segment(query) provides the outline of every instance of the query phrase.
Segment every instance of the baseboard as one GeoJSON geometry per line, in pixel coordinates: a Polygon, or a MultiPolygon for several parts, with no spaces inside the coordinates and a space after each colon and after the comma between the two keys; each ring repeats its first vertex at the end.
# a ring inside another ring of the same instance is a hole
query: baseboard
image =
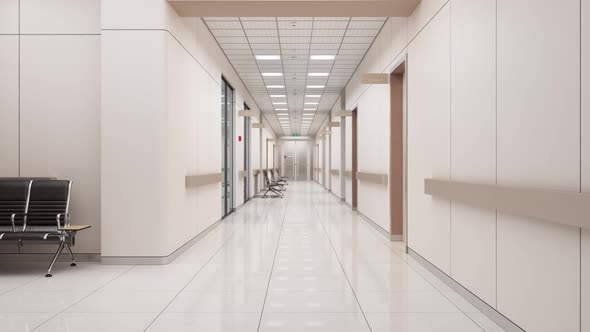
{"type": "Polygon", "coordinates": [[[165,265],[170,263],[214,229],[223,221],[219,220],[206,229],[188,241],[169,255],[165,256],[102,256],[100,260],[102,264],[109,265],[165,265]]]}
{"type": "MultiPolygon", "coordinates": [[[[26,263],[36,262],[49,263],[52,259],[55,253],[8,253],[6,254],[0,254],[0,262],[28,262],[26,263]]],[[[101,258],[99,253],[74,253],[76,262],[100,262],[101,258]]],[[[58,257],[58,262],[71,262],[70,254],[65,252],[58,257]]]]}
{"type": "Polygon", "coordinates": [[[471,292],[469,290],[449,276],[412,249],[407,246],[407,254],[428,270],[466,300],[500,327],[508,332],[525,332],[525,330],[521,328],[509,319],[471,292]]]}
{"type": "Polygon", "coordinates": [[[357,214],[361,216],[367,223],[373,227],[380,233],[389,240],[392,241],[400,241],[402,240],[402,236],[392,235],[368,217],[359,211],[352,209],[357,212],[357,214]]]}

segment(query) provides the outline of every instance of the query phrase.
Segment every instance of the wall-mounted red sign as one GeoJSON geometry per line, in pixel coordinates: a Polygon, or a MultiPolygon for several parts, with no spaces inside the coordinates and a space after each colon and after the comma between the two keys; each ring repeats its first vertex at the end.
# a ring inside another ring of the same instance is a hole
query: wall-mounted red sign
{"type": "Polygon", "coordinates": [[[242,137],[240,134],[238,137],[238,142],[241,142],[242,141],[242,137]]]}

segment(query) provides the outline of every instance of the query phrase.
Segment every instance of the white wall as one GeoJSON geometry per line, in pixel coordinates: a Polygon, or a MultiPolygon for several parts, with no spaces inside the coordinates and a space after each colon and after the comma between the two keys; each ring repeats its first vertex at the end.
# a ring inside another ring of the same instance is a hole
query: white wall
{"type": "MultiPolygon", "coordinates": [[[[491,184],[496,184],[496,56],[496,25],[495,10],[496,0],[452,0],[451,5],[451,109],[451,180],[458,181],[491,184]]],[[[464,205],[458,202],[452,202],[451,207],[452,224],[450,237],[451,241],[451,275],[475,294],[490,304],[496,305],[496,210],[485,210],[464,205]]]]}
{"type": "MultiPolygon", "coordinates": [[[[330,174],[331,192],[338,197],[341,198],[341,185],[340,180],[341,172],[341,137],[342,127],[331,127],[330,130],[331,149],[330,162],[331,165],[330,174]],[[338,171],[338,174],[332,174],[332,170],[338,171]]],[[[335,103],[334,107],[333,107],[329,116],[331,122],[340,122],[342,118],[334,116],[335,112],[341,110],[340,99],[339,97],[335,103]]]]}
{"type": "MultiPolygon", "coordinates": [[[[529,0],[516,7],[509,1],[498,1],[498,184],[504,185],[579,192],[580,187],[580,41],[579,0],[554,2],[529,0]]],[[[579,229],[521,218],[498,213],[498,309],[509,317],[517,317],[524,329],[538,331],[579,331],[579,285],[580,263],[579,229]],[[547,269],[547,261],[554,262],[553,268],[547,269]]]]}
{"type": "MultiPolygon", "coordinates": [[[[590,133],[590,93],[590,64],[587,60],[583,60],[581,64],[581,89],[581,94],[582,139],[581,146],[582,156],[582,192],[590,193],[590,133]]],[[[582,319],[581,331],[590,331],[590,230],[584,229],[582,232],[581,244],[582,266],[582,273],[581,277],[582,283],[581,287],[582,295],[581,299],[582,305],[581,315],[582,319]]],[[[582,11],[581,22],[581,39],[582,43],[581,48],[581,58],[586,59],[590,58],[590,0],[581,0],[582,11]]]]}
{"type": "MultiPolygon", "coordinates": [[[[0,2],[0,34],[10,34],[0,36],[0,135],[0,176],[47,176],[73,180],[71,207],[72,223],[89,224],[92,228],[79,234],[75,251],[85,253],[96,253],[100,252],[100,83],[100,13],[97,1],[79,1],[74,4],[68,1],[57,1],[21,0],[19,9],[19,0],[5,0],[0,2]]],[[[23,249],[27,252],[43,252],[55,249],[32,245],[28,245],[23,249]]],[[[17,247],[11,245],[1,250],[12,251],[17,247]]]]}
{"type": "MultiPolygon", "coordinates": [[[[200,18],[179,18],[166,0],[141,1],[142,11],[137,11],[138,2],[134,0],[119,1],[102,0],[103,46],[102,70],[103,76],[103,161],[103,256],[167,256],[216,222],[221,218],[221,189],[219,183],[190,189],[185,189],[185,175],[218,173],[221,167],[221,81],[223,76],[235,90],[235,111],[242,109],[244,101],[256,109],[256,105],[203,22],[200,18]],[[120,235],[139,230],[143,233],[140,241],[123,241],[120,235]],[[121,178],[134,185],[120,191],[121,178]]],[[[242,186],[237,175],[243,164],[243,145],[237,142],[237,134],[243,135],[243,119],[235,115],[234,201],[236,206],[243,201],[242,186]]],[[[259,155],[252,154],[254,169],[259,155]]],[[[258,137],[253,134],[253,146],[258,137]]],[[[272,133],[265,136],[272,139],[272,133]]]]}
{"type": "MultiPolygon", "coordinates": [[[[0,71],[2,74],[0,77],[0,176],[7,177],[13,177],[18,176],[19,172],[19,111],[19,35],[0,35],[0,71]]],[[[2,34],[12,31],[3,27],[2,34]]],[[[0,13],[3,13],[4,7],[0,7],[0,13]]]]}
{"type": "MultiPolygon", "coordinates": [[[[410,247],[517,324],[530,331],[577,331],[589,329],[590,297],[585,276],[590,275],[588,233],[585,229],[580,240],[580,229],[516,217],[438,199],[424,194],[424,178],[431,178],[570,191],[588,191],[589,158],[585,148],[589,143],[586,101],[588,97],[586,56],[582,55],[580,68],[580,1],[521,1],[489,0],[423,0],[410,18],[390,18],[346,88],[347,110],[359,105],[359,170],[379,162],[364,162],[371,137],[385,136],[387,128],[374,125],[374,132],[368,133],[362,111],[367,108],[385,120],[388,110],[379,104],[389,100],[389,91],[378,86],[359,84],[363,72],[388,72],[407,55],[408,109],[408,226],[410,247]],[[584,305],[580,318],[580,291],[584,305]],[[580,86],[580,69],[584,84],[580,86]]],[[[587,53],[588,0],[582,0],[583,54],[587,53]]],[[[368,193],[359,188],[359,212],[368,193]]]]}

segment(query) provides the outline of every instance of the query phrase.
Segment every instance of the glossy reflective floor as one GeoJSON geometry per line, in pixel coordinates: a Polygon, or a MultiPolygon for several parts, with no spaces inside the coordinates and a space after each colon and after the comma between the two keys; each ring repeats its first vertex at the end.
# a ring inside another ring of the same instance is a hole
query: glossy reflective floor
{"type": "Polygon", "coordinates": [[[84,263],[73,269],[64,263],[60,264],[51,279],[42,277],[44,265],[20,263],[5,263],[0,266],[0,331],[185,331],[335,331],[340,332],[355,331],[414,331],[433,332],[502,331],[496,325],[404,253],[402,244],[388,241],[337,198],[314,183],[290,184],[285,199],[253,199],[171,264],[163,266],[112,266],[84,263]]]}

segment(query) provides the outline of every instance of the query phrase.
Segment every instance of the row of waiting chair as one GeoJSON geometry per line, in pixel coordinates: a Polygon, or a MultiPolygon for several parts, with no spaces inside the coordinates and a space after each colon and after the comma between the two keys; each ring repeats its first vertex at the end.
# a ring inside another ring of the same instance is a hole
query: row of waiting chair
{"type": "Polygon", "coordinates": [[[274,193],[276,198],[277,197],[283,198],[283,192],[286,191],[286,185],[288,185],[287,180],[288,178],[284,176],[281,176],[279,169],[275,168],[273,169],[266,169],[262,170],[264,178],[265,184],[265,191],[262,197],[267,198],[269,193],[274,193]]]}
{"type": "Polygon", "coordinates": [[[17,242],[19,249],[25,243],[31,242],[54,243],[59,246],[48,268],[46,277],[52,277],[51,270],[62,251],[67,248],[72,259],[71,266],[76,266],[75,257],[71,248],[75,243],[76,232],[91,226],[83,226],[71,225],[69,211],[72,181],[67,180],[0,180],[0,243],[10,241],[17,242]]]}

